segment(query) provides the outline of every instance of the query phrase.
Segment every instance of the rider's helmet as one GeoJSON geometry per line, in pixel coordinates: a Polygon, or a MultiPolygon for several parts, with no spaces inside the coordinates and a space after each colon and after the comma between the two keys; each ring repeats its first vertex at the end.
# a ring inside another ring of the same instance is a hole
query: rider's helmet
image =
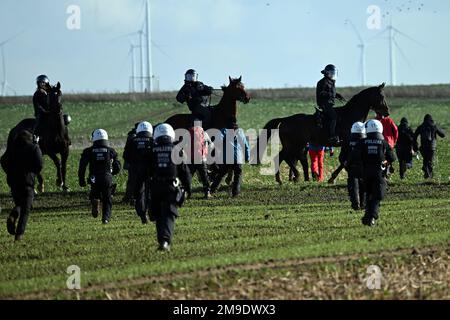
{"type": "Polygon", "coordinates": [[[366,128],[366,133],[369,134],[382,134],[383,132],[383,126],[381,122],[375,119],[372,119],[367,122],[365,126],[366,128]]]}
{"type": "Polygon", "coordinates": [[[97,129],[93,131],[92,136],[92,141],[95,142],[103,140],[107,141],[108,140],[108,136],[107,132],[103,129],[97,129]]]}
{"type": "Polygon", "coordinates": [[[49,78],[45,75],[39,75],[36,79],[36,83],[38,87],[40,87],[44,88],[44,87],[49,85],[50,83],[49,78]]]}
{"type": "Polygon", "coordinates": [[[198,80],[198,74],[194,69],[190,69],[186,71],[185,76],[185,81],[192,82],[197,82],[198,80]]]}
{"type": "Polygon", "coordinates": [[[173,127],[168,124],[164,123],[159,125],[155,128],[154,134],[154,138],[156,142],[160,142],[165,141],[173,143],[175,139],[175,133],[173,127]]]}
{"type": "Polygon", "coordinates": [[[351,132],[352,135],[357,136],[362,138],[366,136],[366,131],[365,124],[362,122],[357,122],[352,125],[351,132]]]}
{"type": "Polygon", "coordinates": [[[146,132],[150,134],[151,136],[153,133],[153,128],[151,124],[149,122],[145,121],[140,123],[139,123],[136,129],[136,133],[138,134],[142,132],[146,132]]]}
{"type": "Polygon", "coordinates": [[[332,64],[330,64],[326,66],[324,70],[321,71],[322,75],[323,74],[330,79],[334,80],[337,78],[338,72],[337,67],[332,64]]]}

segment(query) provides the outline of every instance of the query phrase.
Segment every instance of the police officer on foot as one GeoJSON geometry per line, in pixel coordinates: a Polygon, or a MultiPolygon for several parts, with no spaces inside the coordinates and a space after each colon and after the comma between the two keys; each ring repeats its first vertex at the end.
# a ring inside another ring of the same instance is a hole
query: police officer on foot
{"type": "Polygon", "coordinates": [[[203,122],[203,127],[206,128],[204,123],[208,123],[210,116],[208,108],[209,106],[208,100],[213,91],[213,88],[204,84],[198,80],[198,73],[193,69],[188,69],[185,74],[185,83],[179,91],[175,99],[180,103],[187,103],[189,109],[194,117],[195,118],[203,122]]]}
{"type": "Polygon", "coordinates": [[[318,107],[323,111],[326,117],[326,122],[328,122],[329,137],[329,141],[331,144],[335,144],[339,143],[339,138],[335,131],[336,127],[337,116],[334,107],[336,98],[340,101],[345,101],[343,96],[336,92],[335,84],[337,76],[337,68],[333,65],[329,63],[321,73],[325,76],[317,83],[316,92],[316,99],[318,107]]]}
{"type": "Polygon", "coordinates": [[[136,129],[136,136],[126,145],[123,156],[125,161],[129,164],[129,173],[133,178],[131,189],[133,190],[133,196],[135,200],[135,207],[137,215],[141,218],[142,223],[145,224],[148,222],[147,213],[150,203],[150,195],[149,184],[152,155],[153,137],[153,126],[148,122],[144,121],[144,122],[139,123],[136,129]]]}
{"type": "Polygon", "coordinates": [[[151,211],[156,220],[157,238],[159,245],[159,250],[165,251],[169,251],[172,240],[173,231],[174,231],[175,220],[178,216],[178,206],[182,206],[185,190],[190,193],[191,185],[191,177],[187,165],[182,162],[178,166],[174,162],[173,155],[175,154],[174,147],[175,132],[169,124],[159,124],[154,131],[154,143],[152,155],[151,202],[151,211]]]}
{"type": "Polygon", "coordinates": [[[83,150],[79,164],[78,176],[79,178],[79,185],[84,188],[87,184],[85,178],[86,169],[89,165],[89,175],[88,182],[91,186],[90,196],[92,208],[92,216],[97,219],[100,209],[100,204],[102,204],[102,220],[103,224],[108,224],[111,218],[112,201],[113,175],[117,175],[120,171],[121,165],[116,152],[113,148],[109,147],[108,139],[108,135],[106,131],[102,129],[96,129],[92,135],[93,146],[83,150]]]}
{"type": "Polygon", "coordinates": [[[388,143],[384,140],[383,133],[383,127],[380,121],[376,120],[369,120],[366,124],[366,131],[367,137],[359,141],[352,153],[348,165],[351,166],[358,163],[362,166],[363,178],[366,188],[366,205],[365,214],[362,219],[362,223],[367,226],[374,226],[379,214],[380,202],[384,198],[386,190],[386,181],[383,175],[383,171],[388,164],[392,164],[395,160],[393,152],[388,143]]]}
{"type": "Polygon", "coordinates": [[[7,230],[9,234],[14,235],[16,241],[21,240],[25,231],[34,196],[35,175],[41,172],[43,165],[41,151],[39,147],[33,140],[33,136],[29,131],[23,130],[17,136],[9,146],[5,153],[1,158],[1,165],[7,176],[7,182],[10,188],[15,205],[7,219],[7,230]]]}
{"type": "Polygon", "coordinates": [[[347,184],[348,192],[351,204],[353,210],[364,210],[366,205],[365,192],[365,188],[363,179],[362,164],[359,162],[354,162],[350,165],[346,165],[350,156],[360,140],[366,138],[366,133],[365,124],[361,122],[357,122],[352,125],[349,144],[343,146],[339,157],[340,163],[344,164],[348,175],[347,184]]]}

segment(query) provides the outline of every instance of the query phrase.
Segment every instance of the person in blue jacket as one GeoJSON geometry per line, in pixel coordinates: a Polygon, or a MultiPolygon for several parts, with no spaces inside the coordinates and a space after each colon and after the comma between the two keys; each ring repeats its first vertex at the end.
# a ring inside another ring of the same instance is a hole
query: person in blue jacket
{"type": "Polygon", "coordinates": [[[226,128],[221,129],[223,144],[222,148],[223,164],[219,165],[218,172],[211,186],[211,193],[215,193],[220,185],[222,180],[229,171],[232,171],[234,174],[232,186],[232,196],[235,197],[239,195],[241,191],[242,175],[242,165],[250,160],[250,149],[248,141],[242,129],[238,127],[236,121],[232,119],[226,128]],[[230,154],[230,150],[234,150],[232,154],[230,154]]]}

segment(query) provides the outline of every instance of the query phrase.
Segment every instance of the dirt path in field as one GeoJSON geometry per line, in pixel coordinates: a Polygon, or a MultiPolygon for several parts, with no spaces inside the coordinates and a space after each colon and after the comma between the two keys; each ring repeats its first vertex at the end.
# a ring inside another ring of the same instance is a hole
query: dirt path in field
{"type": "MultiPolygon", "coordinates": [[[[395,259],[396,257],[433,256],[438,252],[446,251],[447,256],[449,253],[449,248],[444,246],[435,246],[417,249],[413,248],[408,248],[389,251],[364,254],[358,254],[302,259],[298,259],[279,261],[271,261],[249,264],[241,264],[222,267],[204,269],[191,272],[165,274],[145,277],[129,280],[121,280],[116,282],[104,284],[94,285],[84,288],[76,293],[76,297],[85,296],[97,292],[104,292],[103,298],[112,299],[108,292],[117,292],[117,298],[121,298],[118,292],[122,291],[127,291],[128,298],[137,298],[130,295],[134,288],[144,287],[148,285],[161,285],[178,281],[194,279],[209,279],[235,272],[248,272],[270,270],[282,270],[292,268],[306,268],[313,267],[317,265],[330,264],[340,265],[353,261],[357,261],[362,258],[369,260],[395,259]]],[[[16,299],[50,299],[57,295],[62,296],[75,297],[75,292],[66,290],[51,290],[43,292],[32,292],[24,294],[15,295],[11,296],[16,299]]],[[[169,299],[177,299],[177,296],[170,295],[166,296],[163,295],[156,298],[169,299]]],[[[203,298],[201,296],[187,297],[189,299],[203,298]]],[[[227,295],[212,298],[223,299],[227,295]]],[[[141,293],[138,297],[149,297],[141,293]]],[[[181,296],[182,300],[187,296],[181,296]]],[[[264,300],[264,296],[258,298],[264,300]]],[[[284,299],[287,297],[277,297],[284,299]]],[[[435,261],[442,260],[440,258],[435,261]]],[[[413,271],[417,268],[413,267],[413,271]]]]}

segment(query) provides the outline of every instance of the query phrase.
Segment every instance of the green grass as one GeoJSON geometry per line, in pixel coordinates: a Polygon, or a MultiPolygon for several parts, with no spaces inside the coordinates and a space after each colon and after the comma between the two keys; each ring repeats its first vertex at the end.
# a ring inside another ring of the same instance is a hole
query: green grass
{"type": "MultiPolygon", "coordinates": [[[[72,193],[62,195],[54,184],[54,168],[47,157],[44,172],[47,193],[37,196],[28,225],[24,242],[14,243],[4,229],[0,230],[0,266],[0,297],[21,297],[30,293],[47,298],[74,296],[64,290],[67,277],[66,268],[74,263],[82,269],[82,288],[92,288],[93,293],[80,293],[81,297],[102,297],[103,286],[133,279],[204,270],[217,267],[234,266],[239,271],[239,265],[322,256],[334,256],[342,254],[362,254],[396,249],[450,244],[450,168],[449,139],[438,140],[435,179],[430,183],[422,182],[421,162],[415,161],[406,181],[400,181],[397,172],[391,180],[387,197],[383,202],[379,224],[373,229],[364,228],[360,223],[361,214],[350,210],[345,187],[345,173],[341,175],[336,186],[302,182],[298,184],[287,183],[287,166],[282,167],[286,183],[281,187],[276,185],[273,176],[260,176],[260,167],[246,165],[244,169],[244,185],[242,197],[230,199],[224,188],[212,201],[201,200],[198,192],[181,210],[181,215],[177,222],[172,253],[166,254],[156,253],[156,237],[154,225],[142,226],[133,209],[119,203],[126,182],[126,174],[122,173],[116,178],[120,192],[114,200],[113,219],[110,225],[104,226],[90,216],[86,189],[78,188],[76,172],[81,150],[72,150],[68,168],[68,183],[72,193]]],[[[123,139],[135,121],[146,119],[156,123],[181,110],[166,102],[153,101],[133,103],[92,103],[66,104],[65,108],[74,118],[70,128],[73,141],[87,141],[90,132],[97,127],[105,128],[113,139],[123,139]]],[[[260,128],[271,118],[312,110],[312,103],[293,100],[278,101],[256,100],[239,110],[240,125],[244,128],[260,128]]],[[[425,113],[431,113],[448,133],[450,128],[450,100],[423,100],[410,102],[394,99],[391,103],[392,116],[397,123],[402,116],[407,116],[414,128],[420,123],[425,113]]],[[[8,129],[22,118],[31,115],[31,108],[24,106],[3,106],[0,110],[0,141],[5,141],[8,129]]],[[[3,171],[0,175],[0,219],[4,221],[12,205],[3,171]]],[[[325,172],[328,177],[337,163],[337,156],[330,158],[325,158],[325,172]]]]}

